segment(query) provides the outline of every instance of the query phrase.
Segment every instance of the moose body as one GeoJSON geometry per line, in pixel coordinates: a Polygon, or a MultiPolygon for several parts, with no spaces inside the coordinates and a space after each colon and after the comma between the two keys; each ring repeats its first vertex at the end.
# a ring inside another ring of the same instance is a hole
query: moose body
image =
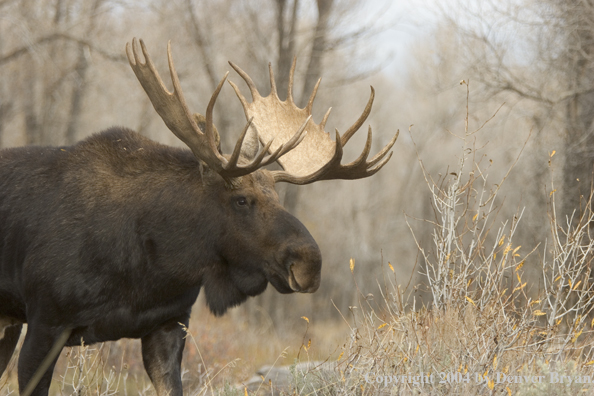
{"type": "MultiPolygon", "coordinates": [[[[6,368],[19,338],[23,322],[29,325],[18,363],[19,390],[24,394],[47,395],[56,358],[51,357],[46,368],[42,363],[56,344],[69,346],[129,338],[141,338],[144,365],[159,395],[182,395],[180,369],[185,333],[181,324],[188,325],[192,305],[202,289],[210,309],[216,316],[264,291],[269,282],[281,293],[314,292],[319,287],[322,259],[318,246],[304,226],[280,205],[274,183],[280,181],[303,184],[326,178],[362,178],[377,172],[390,158],[383,158],[396,139],[367,163],[372,133],[359,160],[345,166],[341,165],[342,147],[362,122],[335,142],[324,136],[322,127],[310,121],[311,103],[304,112],[293,105],[299,130],[281,131],[287,135],[274,145],[268,142],[258,155],[258,133],[275,128],[257,111],[262,101],[247,74],[232,64],[249,86],[255,101],[249,104],[234,85],[249,121],[231,156],[223,156],[218,145],[218,133],[212,122],[212,109],[224,78],[213,95],[205,117],[188,113],[169,52],[171,74],[175,89],[173,94],[166,91],[141,41],[146,64],[140,62],[135,43],[126,49],[132,67],[165,124],[192,150],[164,146],[125,128],[113,128],[68,147],[24,147],[0,150],[0,375],[6,368]],[[304,167],[305,176],[291,172],[291,152],[303,145],[314,147],[325,144],[329,149],[312,168],[304,167]],[[260,167],[278,160],[284,171],[268,171],[260,167]],[[327,139],[312,143],[305,139],[306,127],[314,132],[310,138],[327,139]]],[[[370,112],[369,103],[362,119],[370,112]]]]}

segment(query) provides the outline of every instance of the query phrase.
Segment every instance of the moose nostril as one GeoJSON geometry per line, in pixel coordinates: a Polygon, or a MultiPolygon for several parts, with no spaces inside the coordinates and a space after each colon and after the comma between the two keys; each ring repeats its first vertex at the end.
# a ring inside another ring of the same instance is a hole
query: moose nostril
{"type": "Polygon", "coordinates": [[[291,289],[296,292],[313,292],[317,290],[320,284],[321,266],[321,255],[316,245],[315,249],[310,246],[303,246],[298,248],[288,248],[283,252],[284,259],[283,263],[288,273],[287,281],[291,289]]]}
{"type": "Polygon", "coordinates": [[[294,292],[298,292],[302,290],[302,289],[297,280],[293,271],[293,268],[294,264],[290,264],[289,267],[289,273],[288,282],[290,287],[294,292]]]}

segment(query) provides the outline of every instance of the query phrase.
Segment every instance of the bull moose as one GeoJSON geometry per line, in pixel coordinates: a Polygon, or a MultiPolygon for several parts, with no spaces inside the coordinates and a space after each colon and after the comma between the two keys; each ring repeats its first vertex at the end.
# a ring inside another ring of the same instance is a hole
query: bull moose
{"type": "Polygon", "coordinates": [[[130,65],[163,122],[190,150],[161,145],[126,128],[111,128],[68,147],[23,147],[0,150],[0,375],[5,371],[25,322],[28,326],[18,362],[18,381],[21,394],[47,395],[57,355],[63,347],[129,338],[141,338],[143,363],[158,395],[183,395],[180,370],[185,333],[180,324],[188,325],[191,308],[203,288],[208,307],[216,316],[260,293],[271,283],[281,293],[314,293],[320,285],[321,252],[305,226],[283,208],[275,191],[275,182],[303,184],[332,179],[358,179],[373,175],[389,161],[398,134],[376,155],[368,161],[372,138],[371,127],[362,154],[353,162],[342,166],[343,147],[369,116],[374,96],[374,90],[360,118],[341,136],[336,130],[335,141],[324,130],[329,110],[319,125],[310,118],[319,80],[305,108],[296,107],[292,97],[294,62],[290,74],[287,100],[278,99],[273,72],[270,67],[271,94],[263,98],[248,75],[232,62],[231,67],[243,78],[252,95],[250,103],[231,81],[248,121],[230,156],[222,153],[217,130],[213,123],[213,108],[227,75],[220,82],[209,101],[205,116],[190,113],[183,95],[168,43],[168,59],[173,91],[169,93],[153,64],[143,41],[134,39],[125,46],[130,65]],[[263,167],[276,161],[283,170],[265,170],[263,167]]]}

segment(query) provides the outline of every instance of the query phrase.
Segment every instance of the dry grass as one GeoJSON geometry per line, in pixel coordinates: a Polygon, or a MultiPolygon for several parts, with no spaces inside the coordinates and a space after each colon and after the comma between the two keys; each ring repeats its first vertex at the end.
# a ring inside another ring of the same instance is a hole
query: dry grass
{"type": "Polygon", "coordinates": [[[417,245],[422,258],[421,269],[431,301],[428,307],[417,307],[417,300],[409,295],[390,271],[384,280],[383,295],[379,305],[359,291],[359,306],[351,309],[351,334],[336,365],[317,394],[477,395],[484,394],[534,395],[539,394],[563,395],[588,394],[594,391],[593,320],[594,285],[590,276],[593,241],[590,230],[594,215],[587,204],[585,211],[561,223],[556,216],[554,186],[550,191],[549,215],[551,228],[550,238],[530,249],[521,249],[513,240],[521,224],[522,210],[506,222],[498,218],[497,195],[509,172],[497,183],[489,183],[486,175],[489,164],[481,164],[480,150],[475,147],[475,131],[469,131],[467,122],[466,130],[456,138],[462,142],[458,168],[436,181],[425,171],[425,180],[431,193],[435,218],[421,220],[430,222],[432,229],[432,246],[417,245]],[[528,262],[542,269],[542,279],[524,279],[523,265],[528,262]]]}

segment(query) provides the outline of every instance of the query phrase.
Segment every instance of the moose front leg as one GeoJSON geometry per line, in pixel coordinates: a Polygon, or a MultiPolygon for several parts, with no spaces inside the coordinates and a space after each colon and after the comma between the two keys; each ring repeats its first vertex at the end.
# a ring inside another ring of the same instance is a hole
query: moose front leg
{"type": "Polygon", "coordinates": [[[18,376],[19,390],[21,395],[42,396],[47,396],[55,364],[63,347],[71,333],[70,329],[63,329],[48,326],[30,321],[20,354],[18,364],[18,376]]]}
{"type": "Polygon", "coordinates": [[[189,315],[176,318],[164,323],[149,334],[141,339],[142,345],[142,355],[145,368],[159,396],[183,396],[181,377],[181,362],[185,341],[186,331],[182,328],[182,324],[187,328],[189,321],[189,315]]]}
{"type": "Polygon", "coordinates": [[[21,333],[22,323],[17,325],[8,327],[9,328],[4,329],[4,335],[2,339],[0,339],[0,378],[2,374],[6,369],[10,361],[13,354],[21,333]]]}

